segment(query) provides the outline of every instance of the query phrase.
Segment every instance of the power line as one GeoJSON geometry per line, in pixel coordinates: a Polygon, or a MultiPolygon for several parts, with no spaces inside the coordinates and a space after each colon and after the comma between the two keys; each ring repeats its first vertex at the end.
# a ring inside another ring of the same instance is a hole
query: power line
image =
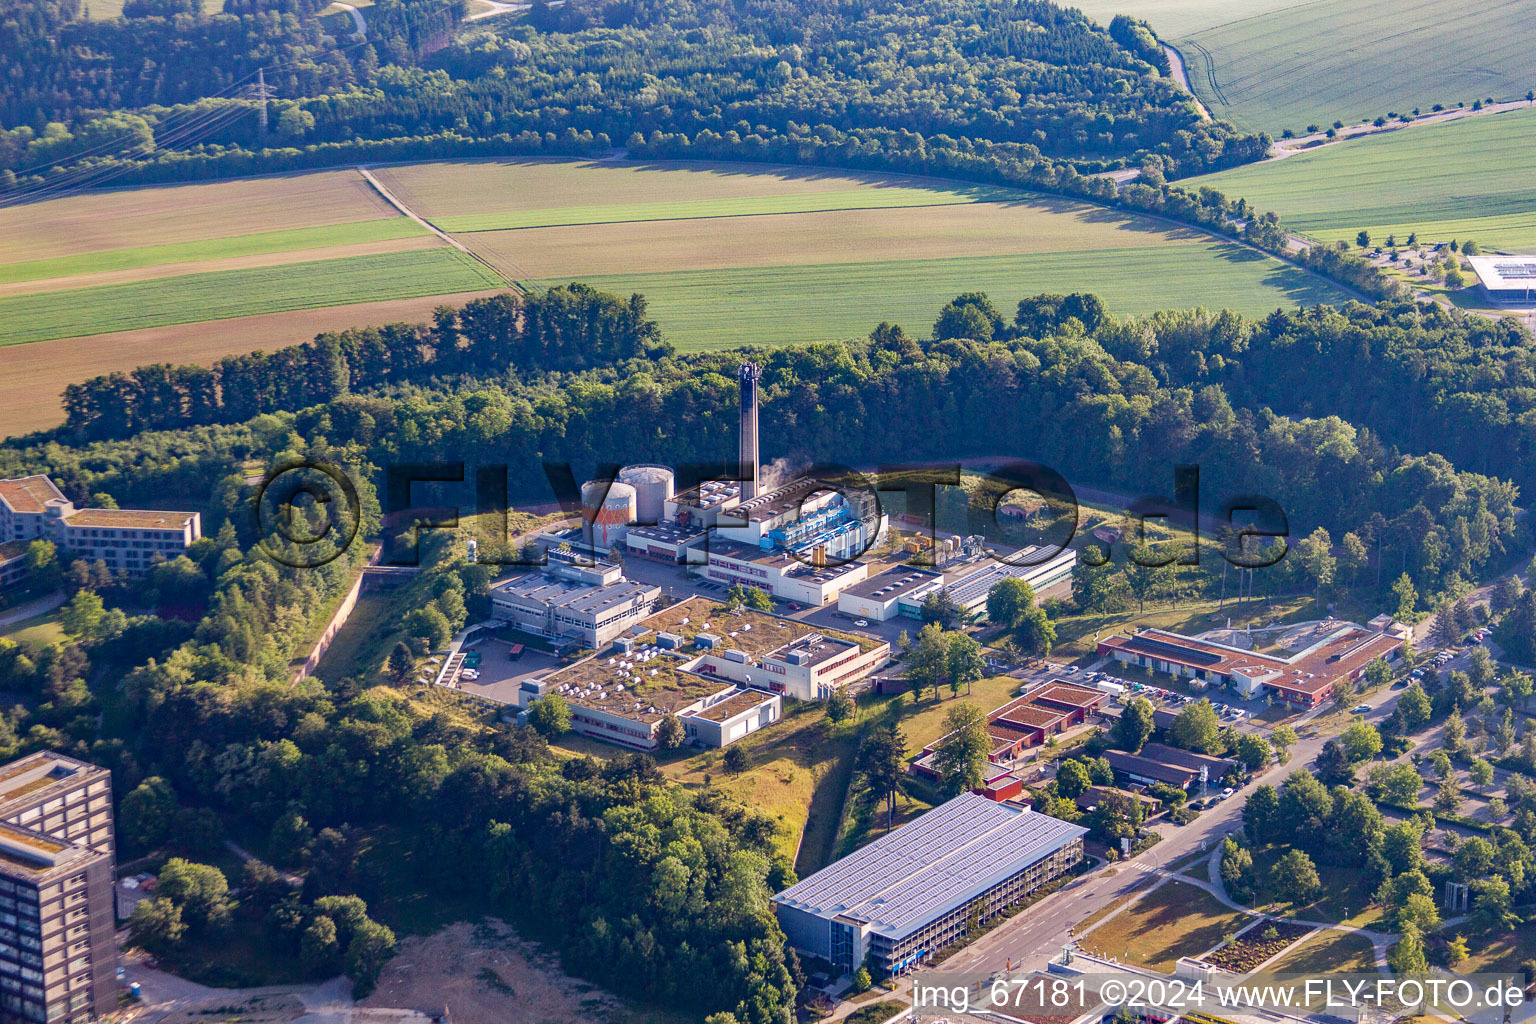
{"type": "MultiPolygon", "coordinates": [[[[232,93],[256,77],[259,98],[258,116],[262,137],[266,135],[268,88],[265,81],[265,70],[281,71],[302,66],[331,54],[338,54],[371,44],[370,38],[365,35],[344,46],[322,47],[285,63],[261,66],[217,92],[194,100],[185,116],[174,112],[168,116],[165,123],[179,115],[191,119],[172,128],[168,134],[154,133],[156,149],[164,150],[203,139],[218,128],[231,122],[246,111],[245,107],[229,107],[205,113],[190,112],[209,101],[233,99],[232,93]],[[189,137],[176,137],[183,127],[196,132],[189,137]]],[[[61,179],[56,178],[37,187],[0,200],[0,208],[62,197],[101,185],[133,170],[133,166],[108,165],[65,172],[62,193],[52,194],[60,185],[61,179]]],[[[28,169],[22,173],[31,174],[66,163],[77,163],[85,157],[119,149],[133,137],[132,133],[126,133],[87,149],[28,169]]],[[[451,0],[413,15],[408,11],[401,30],[408,32],[444,10],[464,7],[464,0],[451,0]]]]}

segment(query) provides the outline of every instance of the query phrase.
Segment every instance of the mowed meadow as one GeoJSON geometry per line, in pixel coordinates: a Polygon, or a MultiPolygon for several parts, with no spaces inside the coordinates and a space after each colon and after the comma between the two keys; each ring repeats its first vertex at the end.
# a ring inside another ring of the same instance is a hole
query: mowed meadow
{"type": "Polygon", "coordinates": [[[152,362],[210,362],[224,355],[303,342],[323,330],[428,317],[433,307],[517,285],[531,290],[579,279],[619,293],[643,292],[669,341],[685,350],[857,337],[887,319],[925,336],[940,307],[960,291],[985,290],[1005,309],[1024,296],[1044,291],[1094,291],[1120,314],[1196,305],[1261,315],[1275,308],[1341,300],[1343,294],[1319,279],[1229,241],[1181,226],[1048,196],[935,179],[754,165],[523,160],[420,163],[371,169],[382,186],[409,210],[465,247],[461,250],[394,206],[357,169],[107,192],[0,209],[0,234],[10,243],[0,261],[0,340],[8,371],[0,385],[0,434],[56,424],[62,388],[88,376],[152,362]]]}
{"type": "Polygon", "coordinates": [[[1002,307],[1039,291],[1094,291],[1118,313],[1136,313],[1177,306],[1229,307],[1259,316],[1278,307],[1341,300],[1341,293],[1320,280],[1242,247],[1189,228],[1057,198],[933,179],[810,169],[731,164],[490,161],[408,165],[375,171],[393,194],[511,278],[535,288],[578,279],[618,293],[642,292],[670,342],[685,350],[753,344],[782,344],[861,336],[882,320],[900,321],[913,334],[926,335],[940,307],[959,292],[983,289],[1002,307]]]}
{"type": "Polygon", "coordinates": [[[1324,241],[1353,241],[1362,228],[1378,244],[1394,233],[1401,244],[1411,232],[1428,242],[1475,239],[1482,247],[1509,252],[1529,252],[1536,247],[1536,190],[1532,187],[1530,170],[1518,157],[1536,136],[1536,107],[1413,127],[1324,146],[1283,159],[1241,167],[1184,182],[1190,189],[1206,185],[1246,198],[1260,210],[1276,210],[1286,224],[1324,241]]]}
{"type": "Polygon", "coordinates": [[[1536,84],[1536,21],[1529,0],[1375,0],[1229,3],[1224,0],[1089,0],[1077,5],[1105,24],[1118,12],[1145,18],[1160,37],[1178,47],[1186,62],[1191,86],[1215,118],[1229,120],[1244,128],[1278,135],[1287,127],[1299,133],[1309,124],[1356,123],[1393,111],[1430,110],[1437,103],[1449,107],[1487,97],[1503,100],[1521,97],[1536,84]]]}

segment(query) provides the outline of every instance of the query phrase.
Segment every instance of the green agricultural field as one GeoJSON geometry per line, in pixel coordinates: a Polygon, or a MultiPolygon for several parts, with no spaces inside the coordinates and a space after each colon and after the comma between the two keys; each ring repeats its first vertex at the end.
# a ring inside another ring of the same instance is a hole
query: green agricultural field
{"type": "MultiPolygon", "coordinates": [[[[619,162],[521,158],[504,160],[448,161],[377,168],[373,173],[393,193],[417,213],[441,225],[458,223],[457,218],[477,219],[528,211],[545,211],[545,216],[530,223],[567,223],[558,212],[602,206],[617,208],[672,202],[703,204],[719,200],[761,200],[777,196],[815,196],[827,193],[895,193],[899,200],[869,205],[912,205],[915,192],[940,192],[948,202],[959,202],[994,191],[953,181],[915,176],[750,163],[665,161],[619,162]]],[[[602,219],[621,220],[627,216],[618,208],[602,219]]]]}
{"type": "Polygon", "coordinates": [[[402,217],[271,231],[230,237],[126,248],[37,260],[0,264],[0,284],[5,284],[214,259],[234,258],[323,247],[392,240],[428,234],[427,230],[411,219],[402,217]]]}
{"type": "Polygon", "coordinates": [[[581,276],[593,286],[622,293],[641,291],[668,339],[683,350],[722,348],[745,344],[785,344],[865,336],[881,320],[900,322],[913,334],[926,336],[941,307],[960,292],[982,290],[1005,311],[1027,294],[1081,290],[1098,293],[1117,313],[1139,313],[1161,308],[1204,306],[1261,315],[1276,308],[1345,301],[1343,293],[1314,277],[1235,244],[1214,242],[1146,248],[879,262],[581,276]]]}
{"type": "Polygon", "coordinates": [[[1472,238],[1485,247],[1514,252],[1536,247],[1536,193],[1531,186],[1529,169],[1511,155],[1522,151],[1536,132],[1536,107],[1405,129],[1329,145],[1280,160],[1255,164],[1185,181],[1186,187],[1213,186],[1233,196],[1243,196],[1261,210],[1276,210],[1286,224],[1326,241],[1353,240],[1365,228],[1378,243],[1394,232],[1401,242],[1412,231],[1428,242],[1472,238]]]}
{"type": "MultiPolygon", "coordinates": [[[[1448,106],[1481,98],[1513,99],[1536,86],[1536,18],[1526,0],[1423,0],[1407,4],[1394,0],[1310,0],[1205,27],[1161,28],[1153,4],[1147,4],[1150,25],[1183,52],[1192,87],[1214,115],[1253,130],[1302,129],[1309,124],[1356,123],[1392,111],[1429,110],[1436,102],[1448,106]]],[[[1186,2],[1169,5],[1180,11],[1168,24],[1183,25],[1184,12],[1204,4],[1186,2]]]]}
{"type": "Polygon", "coordinates": [[[494,288],[504,283],[486,268],[458,250],[444,247],[191,275],[156,280],[23,295],[0,299],[1,346],[232,317],[494,288]]]}
{"type": "MultiPolygon", "coordinates": [[[[1174,40],[1233,20],[1234,4],[1228,0],[1067,0],[1062,6],[1077,7],[1094,20],[1107,26],[1115,15],[1124,13],[1147,21],[1162,40],[1174,40]]],[[[1244,0],[1241,9],[1244,17],[1251,17],[1295,5],[1295,0],[1244,0]]]]}
{"type": "Polygon", "coordinates": [[[794,193],[692,200],[679,200],[549,208],[486,214],[444,217],[433,222],[448,232],[468,232],[539,227],[834,211],[937,206],[996,201],[1018,196],[1016,191],[984,186],[925,188],[903,187],[854,189],[807,193],[794,193]]]}

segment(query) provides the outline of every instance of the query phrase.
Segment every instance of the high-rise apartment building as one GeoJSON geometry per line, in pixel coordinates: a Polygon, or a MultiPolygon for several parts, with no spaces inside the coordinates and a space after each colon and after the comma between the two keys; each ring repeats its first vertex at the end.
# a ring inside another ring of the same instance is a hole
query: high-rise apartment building
{"type": "Polygon", "coordinates": [[[79,1024],[117,1008],[114,890],[115,863],[110,773],[104,769],[54,752],[39,752],[0,767],[0,1021],[79,1024]]]}

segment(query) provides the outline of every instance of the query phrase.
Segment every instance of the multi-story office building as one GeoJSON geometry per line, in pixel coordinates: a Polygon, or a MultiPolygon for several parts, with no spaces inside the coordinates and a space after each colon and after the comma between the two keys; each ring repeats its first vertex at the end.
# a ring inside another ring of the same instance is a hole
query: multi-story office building
{"type": "Polygon", "coordinates": [[[829,961],[840,971],[851,972],[870,959],[889,974],[904,973],[967,934],[975,923],[985,923],[1082,861],[1084,828],[1029,810],[967,792],[950,800],[914,821],[807,877],[774,897],[777,917],[791,944],[802,953],[829,961]]]}
{"type": "Polygon", "coordinates": [[[109,771],[56,753],[39,752],[0,768],[0,1020],[79,1024],[117,1008],[114,896],[114,845],[109,771]]]}
{"type": "MultiPolygon", "coordinates": [[[[45,475],[0,480],[0,543],[24,543],[39,539],[50,540],[64,550],[69,557],[104,562],[111,569],[139,573],[146,572],[159,561],[178,557],[201,537],[200,513],[190,512],[95,508],[77,509],[45,475]]],[[[0,573],[0,586],[16,580],[0,573]]]]}

